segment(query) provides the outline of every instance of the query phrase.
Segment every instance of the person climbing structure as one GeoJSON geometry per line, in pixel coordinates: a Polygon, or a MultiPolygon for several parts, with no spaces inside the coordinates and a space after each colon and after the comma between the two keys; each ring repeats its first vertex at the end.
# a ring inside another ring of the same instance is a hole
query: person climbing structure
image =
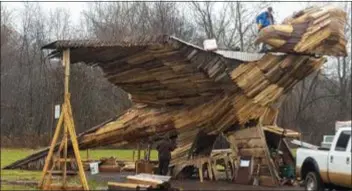
{"type": "MultiPolygon", "coordinates": [[[[256,21],[258,28],[258,33],[264,28],[268,26],[273,25],[275,23],[273,15],[273,11],[272,7],[268,7],[267,9],[268,10],[263,12],[256,17],[256,21]]],[[[260,53],[264,53],[268,51],[268,50],[267,46],[263,43],[262,42],[260,53]]]]}

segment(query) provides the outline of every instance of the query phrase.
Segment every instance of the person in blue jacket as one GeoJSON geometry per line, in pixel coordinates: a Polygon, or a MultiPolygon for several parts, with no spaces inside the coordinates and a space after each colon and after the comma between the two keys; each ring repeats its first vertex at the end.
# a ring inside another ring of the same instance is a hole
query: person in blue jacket
{"type": "MultiPolygon", "coordinates": [[[[260,14],[256,17],[256,22],[258,27],[258,31],[262,31],[260,30],[266,27],[274,24],[273,10],[272,7],[268,7],[267,11],[265,11],[260,14]]],[[[264,52],[268,50],[267,49],[265,45],[263,44],[260,52],[264,52]]]]}

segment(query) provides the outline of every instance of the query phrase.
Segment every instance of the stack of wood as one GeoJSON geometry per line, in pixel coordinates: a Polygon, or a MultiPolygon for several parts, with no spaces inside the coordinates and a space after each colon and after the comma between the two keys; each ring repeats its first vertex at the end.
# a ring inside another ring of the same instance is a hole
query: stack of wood
{"type": "Polygon", "coordinates": [[[136,161],[136,169],[135,169],[137,174],[139,173],[143,173],[154,174],[155,167],[156,166],[148,161],[142,160],[138,160],[140,161],[136,161]]]}
{"type": "Polygon", "coordinates": [[[121,171],[121,167],[118,164],[116,160],[116,158],[112,157],[108,158],[103,158],[99,161],[101,161],[101,164],[99,166],[99,172],[119,172],[121,171]]]}
{"type": "Polygon", "coordinates": [[[164,176],[154,175],[143,173],[142,173],[132,176],[126,176],[127,182],[108,182],[109,191],[110,190],[139,190],[158,191],[176,191],[177,189],[171,187],[170,180],[171,176],[164,176]]]}
{"type": "MultiPolygon", "coordinates": [[[[100,66],[110,82],[120,87],[130,94],[135,104],[129,109],[119,116],[80,134],[78,138],[80,148],[85,149],[114,144],[134,143],[156,136],[164,136],[168,133],[174,132],[178,135],[177,142],[177,148],[172,154],[171,165],[175,166],[180,165],[191,158],[192,150],[206,150],[213,145],[207,143],[208,139],[194,148],[197,135],[204,134],[216,136],[223,132],[228,132],[234,126],[244,128],[248,122],[264,118],[261,122],[267,125],[274,125],[273,119],[277,115],[277,111],[271,107],[298,82],[319,69],[326,60],[325,58],[306,55],[289,54],[283,55],[266,54],[261,59],[254,61],[247,61],[227,57],[215,52],[209,52],[174,37],[161,36],[150,39],[154,41],[139,43],[133,43],[78,41],[57,41],[44,47],[54,49],[55,56],[59,58],[62,49],[71,49],[71,63],[83,62],[89,65],[100,66]],[[268,120],[264,116],[268,115],[268,111],[272,111],[268,120]]],[[[45,149],[4,168],[21,168],[40,167],[49,149],[45,149]]],[[[301,47],[299,43],[310,44],[308,48],[296,50],[306,53],[317,51],[323,54],[335,54],[330,46],[325,46],[325,41],[320,41],[318,45],[308,43],[312,40],[301,41],[297,40],[294,47],[301,47]]],[[[338,10],[327,8],[328,18],[337,18],[338,10]]],[[[305,18],[311,18],[319,9],[313,9],[309,11],[303,11],[305,18]]],[[[343,30],[343,25],[336,25],[336,31],[343,30]]],[[[296,22],[301,16],[287,21],[291,23],[296,22]]],[[[293,48],[283,50],[287,52],[292,52],[293,48]]],[[[316,30],[325,31],[325,27],[316,30]]]]}
{"type": "Polygon", "coordinates": [[[280,25],[274,25],[264,28],[259,34],[257,41],[257,43],[263,42],[273,47],[272,51],[285,52],[291,52],[322,55],[339,56],[347,56],[346,44],[347,42],[344,33],[344,28],[346,21],[346,13],[341,9],[331,6],[326,6],[322,7],[313,7],[300,11],[287,19],[280,25]]]}
{"type": "Polygon", "coordinates": [[[253,184],[253,179],[258,177],[260,185],[270,186],[274,186],[278,184],[279,177],[278,172],[274,170],[274,166],[273,162],[270,157],[269,151],[266,142],[265,137],[261,129],[257,127],[251,127],[234,132],[229,135],[229,140],[232,146],[237,152],[238,156],[239,170],[246,172],[247,173],[236,172],[238,179],[234,180],[238,183],[253,184]],[[250,165],[241,165],[241,160],[248,160],[250,165]],[[260,173],[254,173],[258,171],[260,173]]]}

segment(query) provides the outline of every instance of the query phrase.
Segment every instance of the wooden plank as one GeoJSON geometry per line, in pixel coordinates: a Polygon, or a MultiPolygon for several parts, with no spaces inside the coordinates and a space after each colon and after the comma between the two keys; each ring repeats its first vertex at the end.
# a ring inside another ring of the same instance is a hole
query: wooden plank
{"type": "Polygon", "coordinates": [[[144,189],[150,188],[150,185],[144,184],[127,183],[118,182],[108,182],[108,185],[109,189],[118,188],[131,188],[135,189],[139,187],[140,188],[146,188],[144,189]]]}
{"type": "Polygon", "coordinates": [[[257,138],[255,139],[251,139],[247,140],[241,139],[243,140],[236,140],[236,143],[237,147],[244,148],[257,148],[262,146],[266,143],[261,139],[257,139],[257,138]]]}
{"type": "Polygon", "coordinates": [[[127,183],[140,184],[145,185],[149,185],[154,188],[162,184],[162,182],[156,180],[150,179],[145,179],[141,177],[129,176],[127,176],[127,183]]]}
{"type": "Polygon", "coordinates": [[[229,162],[226,156],[225,158],[223,158],[225,165],[225,170],[226,180],[230,180],[230,175],[229,177],[228,171],[230,170],[228,162],[229,162]]]}
{"type": "Polygon", "coordinates": [[[211,159],[209,159],[207,164],[207,168],[208,174],[210,180],[214,180],[213,171],[211,159]]]}
{"type": "Polygon", "coordinates": [[[257,128],[254,127],[250,128],[242,129],[238,131],[236,131],[236,133],[232,135],[233,137],[234,135],[235,139],[239,139],[239,140],[249,137],[247,138],[254,137],[260,137],[259,132],[258,134],[257,128]]]}
{"type": "Polygon", "coordinates": [[[42,172],[38,186],[40,188],[44,187],[43,186],[45,176],[47,173],[49,166],[50,163],[52,158],[55,146],[56,143],[61,130],[62,125],[64,116],[63,117],[63,113],[61,113],[57,124],[53,138],[51,142],[50,148],[48,152],[48,154],[45,160],[45,164],[42,172]]]}
{"type": "MultiPolygon", "coordinates": [[[[59,176],[63,175],[64,171],[58,170],[53,170],[52,169],[51,174],[55,176],[59,175],[59,176]]],[[[77,175],[77,172],[75,171],[70,170],[72,171],[70,171],[66,170],[66,175],[73,176],[77,175]]]]}
{"type": "Polygon", "coordinates": [[[119,166],[115,165],[100,165],[99,168],[99,172],[121,172],[121,168],[119,166]]]}
{"type": "Polygon", "coordinates": [[[70,102],[68,101],[64,106],[63,112],[65,116],[65,124],[67,125],[70,138],[71,138],[73,149],[75,155],[76,161],[78,167],[80,180],[84,189],[85,190],[89,190],[88,184],[85,175],[82,163],[81,161],[82,161],[80,156],[78,144],[74,125],[72,117],[72,114],[70,102]]]}
{"type": "Polygon", "coordinates": [[[65,187],[67,184],[67,179],[66,175],[67,171],[67,157],[68,141],[67,143],[68,139],[68,128],[66,123],[64,126],[64,136],[63,140],[64,144],[64,154],[63,158],[64,156],[63,172],[63,186],[65,187]]]}
{"type": "Polygon", "coordinates": [[[242,148],[244,149],[239,149],[238,152],[240,153],[237,153],[241,156],[247,156],[260,157],[265,156],[265,153],[264,148],[242,148]]]}
{"type": "Polygon", "coordinates": [[[78,185],[74,186],[76,185],[71,185],[65,186],[56,184],[52,184],[52,185],[47,186],[45,190],[83,190],[84,188],[82,186],[78,185]]]}
{"type": "Polygon", "coordinates": [[[213,173],[213,177],[216,182],[219,178],[218,175],[217,171],[218,172],[216,168],[217,162],[216,164],[216,160],[211,162],[211,166],[213,173]]]}
{"type": "Polygon", "coordinates": [[[274,179],[270,176],[260,176],[259,179],[259,184],[262,186],[275,187],[277,186],[273,180],[274,179]]]}
{"type": "Polygon", "coordinates": [[[203,182],[203,165],[200,165],[198,169],[200,182],[203,182]]]}

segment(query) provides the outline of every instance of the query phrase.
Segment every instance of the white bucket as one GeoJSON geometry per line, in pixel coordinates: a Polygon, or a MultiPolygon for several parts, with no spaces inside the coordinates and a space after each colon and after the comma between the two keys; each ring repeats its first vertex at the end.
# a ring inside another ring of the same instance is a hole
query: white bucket
{"type": "Polygon", "coordinates": [[[204,40],[203,45],[205,50],[208,51],[213,51],[217,50],[218,47],[217,46],[216,39],[206,39],[208,40],[204,40]]]}
{"type": "Polygon", "coordinates": [[[97,162],[93,163],[91,163],[89,164],[90,168],[90,171],[92,175],[100,173],[99,172],[99,167],[97,162]]]}

